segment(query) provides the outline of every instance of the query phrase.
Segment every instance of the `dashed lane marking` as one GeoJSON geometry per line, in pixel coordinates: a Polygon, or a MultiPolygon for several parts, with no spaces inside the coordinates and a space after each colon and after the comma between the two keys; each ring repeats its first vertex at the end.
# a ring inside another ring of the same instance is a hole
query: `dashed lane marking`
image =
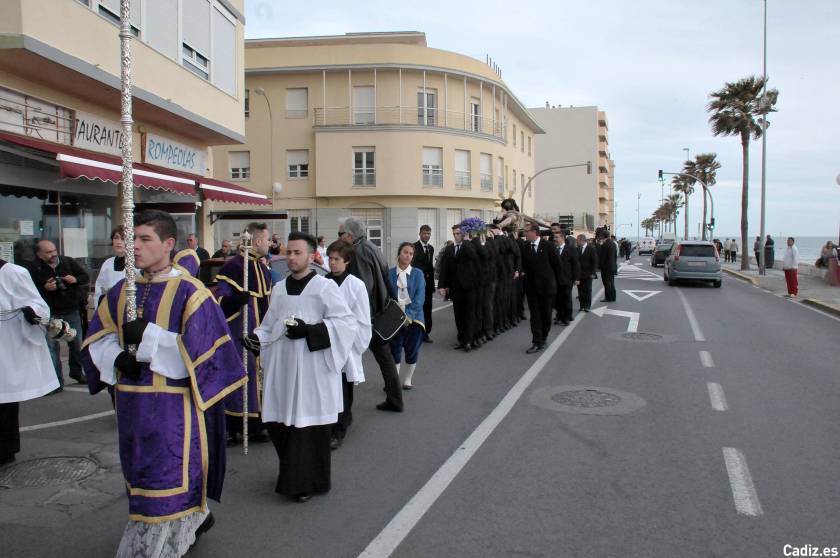
{"type": "Polygon", "coordinates": [[[617,279],[629,279],[647,281],[663,281],[662,277],[655,273],[653,273],[631,264],[622,264],[618,270],[617,279]]]}
{"type": "Polygon", "coordinates": [[[65,420],[29,426],[21,427],[19,431],[23,432],[32,431],[55,427],[93,420],[112,415],[116,412],[114,410],[107,411],[83,416],[65,420]]]}
{"type": "Polygon", "coordinates": [[[712,382],[708,382],[707,385],[712,408],[717,411],[728,411],[728,406],[722,386],[720,384],[712,382]]]}
{"type": "Polygon", "coordinates": [[[707,368],[712,368],[715,366],[714,361],[710,352],[702,349],[699,353],[702,365],[707,368]]]}
{"type": "Polygon", "coordinates": [[[749,516],[760,516],[764,514],[743,452],[736,448],[729,448],[725,447],[722,449],[725,464],[728,474],[736,510],[739,514],[749,516]]]}
{"type": "Polygon", "coordinates": [[[705,337],[703,334],[695,315],[684,294],[680,288],[675,288],[681,300],[691,328],[696,341],[705,341],[705,337]]]}

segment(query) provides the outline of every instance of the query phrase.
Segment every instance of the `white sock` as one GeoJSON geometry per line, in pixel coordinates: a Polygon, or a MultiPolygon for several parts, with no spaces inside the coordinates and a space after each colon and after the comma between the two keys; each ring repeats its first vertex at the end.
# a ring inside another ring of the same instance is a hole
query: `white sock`
{"type": "Polygon", "coordinates": [[[400,362],[396,362],[396,370],[399,377],[401,364],[400,362]]]}
{"type": "Polygon", "coordinates": [[[403,381],[403,385],[412,386],[411,380],[416,367],[416,363],[414,364],[407,364],[407,367],[405,377],[403,381]]]}

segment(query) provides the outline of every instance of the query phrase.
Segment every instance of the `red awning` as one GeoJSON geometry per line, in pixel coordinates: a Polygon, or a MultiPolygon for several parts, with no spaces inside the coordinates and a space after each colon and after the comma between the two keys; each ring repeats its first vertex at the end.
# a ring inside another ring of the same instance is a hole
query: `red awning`
{"type": "Polygon", "coordinates": [[[268,200],[266,195],[257,193],[235,184],[205,177],[199,179],[199,188],[206,199],[223,202],[228,202],[259,205],[271,205],[272,201],[268,200]]]}
{"type": "MultiPolygon", "coordinates": [[[[93,180],[100,180],[119,184],[122,179],[122,160],[116,157],[87,151],[69,146],[57,144],[41,140],[0,132],[0,140],[37,150],[55,154],[60,166],[60,171],[63,178],[75,179],[84,177],[93,180]]],[[[152,170],[143,165],[135,164],[133,175],[135,185],[149,189],[165,190],[184,195],[196,195],[196,179],[180,176],[174,173],[152,170]]]]}

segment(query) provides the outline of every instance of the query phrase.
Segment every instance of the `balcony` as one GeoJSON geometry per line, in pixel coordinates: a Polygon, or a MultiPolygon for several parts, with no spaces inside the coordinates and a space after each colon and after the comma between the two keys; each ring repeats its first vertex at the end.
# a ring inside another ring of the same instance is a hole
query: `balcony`
{"type": "Polygon", "coordinates": [[[442,176],[442,169],[438,166],[423,165],[422,174],[422,185],[428,187],[442,187],[443,183],[442,176]]]}
{"type": "Polygon", "coordinates": [[[488,192],[493,192],[493,180],[492,175],[482,173],[480,176],[480,187],[481,191],[488,192]]]}
{"type": "Polygon", "coordinates": [[[355,169],[353,177],[353,187],[375,187],[375,172],[368,170],[365,172],[361,172],[355,169]]]}
{"type": "Polygon", "coordinates": [[[505,142],[505,131],[503,122],[463,112],[441,110],[435,107],[397,106],[380,106],[378,107],[340,107],[314,108],[314,127],[366,127],[383,126],[427,127],[472,133],[505,142]]]}
{"type": "Polygon", "coordinates": [[[468,171],[455,171],[455,185],[457,189],[471,189],[471,173],[468,171]]]}

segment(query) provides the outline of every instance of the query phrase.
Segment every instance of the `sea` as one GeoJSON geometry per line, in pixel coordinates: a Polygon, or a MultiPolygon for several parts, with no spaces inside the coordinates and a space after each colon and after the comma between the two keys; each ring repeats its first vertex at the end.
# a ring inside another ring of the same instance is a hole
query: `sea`
{"type": "MultiPolygon", "coordinates": [[[[814,263],[820,254],[827,241],[831,240],[835,245],[839,244],[837,236],[831,237],[817,237],[813,236],[803,237],[794,236],[795,240],[795,244],[798,248],[800,256],[801,263],[814,263]]],[[[778,233],[770,232],[771,236],[775,243],[775,259],[781,260],[785,251],[787,235],[783,233],[778,233]]],[[[752,244],[756,235],[752,235],[748,248],[752,251],[752,244]]],[[[722,243],[727,236],[718,236],[722,243]]],[[[738,238],[739,246],[740,249],[740,238],[738,238]]],[[[656,238],[656,233],[653,237],[656,238]]]]}

